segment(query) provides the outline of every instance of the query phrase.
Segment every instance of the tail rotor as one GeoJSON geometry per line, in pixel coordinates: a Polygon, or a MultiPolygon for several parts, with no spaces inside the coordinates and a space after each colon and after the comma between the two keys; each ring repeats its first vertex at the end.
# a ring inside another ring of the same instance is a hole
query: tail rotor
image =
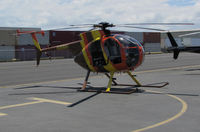
{"type": "Polygon", "coordinates": [[[170,50],[173,50],[173,54],[174,52],[173,57],[175,59],[177,59],[180,52],[179,47],[178,49],[178,44],[176,42],[174,38],[170,32],[167,32],[167,35],[172,45],[172,49],[170,50]]]}

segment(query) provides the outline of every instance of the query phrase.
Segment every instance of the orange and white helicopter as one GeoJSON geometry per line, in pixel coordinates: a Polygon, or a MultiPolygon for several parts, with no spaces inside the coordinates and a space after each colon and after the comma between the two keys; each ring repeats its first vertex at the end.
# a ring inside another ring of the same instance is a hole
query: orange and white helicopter
{"type": "MultiPolygon", "coordinates": [[[[143,85],[132,75],[131,71],[134,71],[134,69],[141,65],[144,60],[145,56],[145,52],[143,47],[140,42],[130,36],[118,34],[111,34],[111,31],[107,28],[118,26],[118,27],[135,28],[152,30],[161,31],[166,31],[160,29],[140,27],[134,27],[138,24],[132,24],[116,25],[104,22],[97,24],[86,24],[80,26],[93,27],[93,29],[82,33],[80,35],[81,40],[76,41],[69,43],[63,44],[56,46],[41,49],[41,48],[35,34],[40,34],[44,35],[44,31],[17,31],[18,35],[23,34],[31,34],[33,41],[37,51],[37,65],[39,65],[40,59],[42,52],[46,52],[54,50],[58,50],[69,49],[75,56],[74,61],[82,67],[88,71],[84,82],[82,87],[79,91],[96,91],[87,88],[87,84],[90,73],[91,72],[104,73],[109,79],[109,81],[106,89],[99,91],[102,92],[115,92],[111,90],[112,82],[114,86],[115,85],[123,85],[117,83],[113,77],[115,73],[119,72],[123,72],[128,74],[137,85],[133,85],[123,84],[125,86],[131,86],[140,87],[163,87],[169,84],[166,82],[159,86],[147,85],[143,85]]],[[[138,25],[164,25],[159,23],[141,23],[138,25]]],[[[178,25],[185,25],[185,23],[175,23],[178,25]]],[[[74,28],[78,25],[70,25],[74,28]]],[[[163,23],[169,25],[172,23],[163,23]]],[[[124,93],[121,90],[120,93],[124,93]]]]}

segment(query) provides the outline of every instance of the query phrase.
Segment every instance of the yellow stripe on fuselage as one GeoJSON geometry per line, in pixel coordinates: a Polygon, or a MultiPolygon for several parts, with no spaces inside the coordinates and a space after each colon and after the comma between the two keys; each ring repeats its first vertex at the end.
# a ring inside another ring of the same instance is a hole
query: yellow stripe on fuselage
{"type": "Polygon", "coordinates": [[[83,34],[80,34],[81,40],[83,40],[79,43],[81,43],[82,50],[85,46],[83,34]]]}
{"type": "Polygon", "coordinates": [[[33,38],[34,45],[35,45],[37,49],[41,51],[41,48],[38,42],[34,39],[33,38]]]}
{"type": "Polygon", "coordinates": [[[101,31],[96,30],[98,31],[91,31],[93,38],[94,39],[98,39],[99,37],[99,40],[102,36],[100,32],[101,31]]]}
{"type": "Polygon", "coordinates": [[[109,60],[108,59],[108,58],[102,46],[101,46],[104,58],[107,64],[107,59],[109,62],[108,63],[108,64],[104,66],[104,70],[105,69],[110,72],[114,72],[117,71],[113,66],[110,60],[109,60]]]}
{"type": "Polygon", "coordinates": [[[82,47],[82,51],[85,61],[86,62],[88,66],[91,71],[95,71],[94,67],[91,65],[90,60],[85,48],[88,43],[85,43],[85,39],[86,39],[88,38],[84,38],[83,34],[85,33],[81,33],[80,36],[82,40],[81,42],[80,42],[82,47]]]}
{"type": "MultiPolygon", "coordinates": [[[[88,43],[86,45],[85,40],[86,39],[88,38],[84,38],[83,34],[80,34],[82,41],[81,40],[81,45],[83,49],[82,51],[86,62],[88,66],[91,71],[96,71],[92,64],[90,62],[90,58],[89,58],[87,53],[86,52],[85,47],[88,43]]],[[[101,39],[102,35],[100,31],[98,30],[93,30],[95,31],[91,31],[92,37],[93,37],[93,41],[96,41],[101,39]]],[[[114,72],[117,71],[116,68],[115,69],[110,61],[109,62],[108,64],[104,66],[105,69],[110,72],[114,72]]],[[[103,55],[105,60],[108,60],[108,57],[107,57],[106,53],[105,53],[103,48],[101,44],[102,52],[103,50],[103,55]]]]}
{"type": "MultiPolygon", "coordinates": [[[[100,32],[101,31],[96,30],[98,31],[94,30],[96,31],[92,31],[92,35],[95,40],[100,40],[100,39],[102,36],[100,32]]],[[[117,70],[113,67],[113,66],[111,62],[109,60],[109,63],[103,67],[108,71],[110,72],[114,71],[113,72],[117,70]]],[[[103,46],[102,48],[102,44],[101,46],[103,54],[105,60],[108,60],[108,58],[105,52],[104,51],[103,46]]]]}
{"type": "Polygon", "coordinates": [[[90,70],[95,72],[95,70],[93,66],[91,65],[90,60],[87,53],[86,52],[85,48],[83,48],[82,51],[84,58],[90,70]]]}

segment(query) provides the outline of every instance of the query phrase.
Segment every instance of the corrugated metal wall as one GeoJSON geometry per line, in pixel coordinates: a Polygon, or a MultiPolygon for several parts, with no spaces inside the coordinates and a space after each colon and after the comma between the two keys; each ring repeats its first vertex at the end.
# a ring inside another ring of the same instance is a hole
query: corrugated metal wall
{"type": "Polygon", "coordinates": [[[11,60],[15,58],[15,46],[0,46],[0,61],[7,61],[11,60]]]}
{"type": "Polygon", "coordinates": [[[161,34],[158,32],[144,32],[143,35],[144,38],[143,41],[145,52],[159,52],[161,51],[161,47],[160,42],[161,34]]]}
{"type": "MultiPolygon", "coordinates": [[[[33,55],[35,59],[35,49],[33,53],[33,48],[30,48],[29,46],[28,50],[25,46],[25,48],[15,48],[19,45],[32,45],[33,43],[33,41],[31,44],[30,40],[32,41],[32,38],[27,34],[28,35],[17,36],[16,32],[17,30],[24,31],[32,31],[32,30],[36,31],[40,31],[40,28],[30,28],[6,27],[0,27],[0,61],[9,61],[14,59],[21,60],[29,60],[33,58],[33,55]],[[19,54],[23,54],[24,55],[19,55],[19,54]],[[20,38],[20,42],[19,40],[20,38]],[[28,36],[30,37],[27,37],[28,36]]],[[[49,38],[48,35],[45,39],[45,42],[46,40],[48,44],[49,42],[49,38]]],[[[41,39],[42,41],[42,38],[38,38],[41,39]]]]}
{"type": "MultiPolygon", "coordinates": [[[[36,59],[36,51],[35,46],[31,45],[16,45],[15,48],[15,58],[18,60],[23,61],[28,60],[32,60],[36,59]]],[[[42,45],[41,48],[43,48],[47,47],[46,45],[42,45]]],[[[42,57],[48,57],[44,54],[42,54],[42,57]]]]}
{"type": "Polygon", "coordinates": [[[134,38],[140,42],[141,43],[145,42],[144,41],[143,32],[125,32],[124,34],[134,38]]]}
{"type": "Polygon", "coordinates": [[[160,43],[145,43],[144,46],[145,52],[160,52],[161,51],[161,47],[160,43]]]}
{"type": "Polygon", "coordinates": [[[182,37],[182,42],[184,45],[185,46],[199,46],[200,44],[200,37],[198,38],[192,38],[184,37],[183,39],[182,37]]]}
{"type": "Polygon", "coordinates": [[[12,46],[16,45],[16,38],[15,33],[16,35],[16,30],[0,30],[0,45],[12,46]]]}

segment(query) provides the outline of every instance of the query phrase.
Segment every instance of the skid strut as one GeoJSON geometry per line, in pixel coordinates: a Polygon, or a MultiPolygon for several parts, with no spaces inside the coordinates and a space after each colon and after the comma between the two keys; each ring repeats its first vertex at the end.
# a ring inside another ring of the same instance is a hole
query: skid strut
{"type": "Polygon", "coordinates": [[[141,86],[141,83],[132,75],[130,71],[127,72],[128,74],[132,79],[138,86],[141,86]]]}
{"type": "Polygon", "coordinates": [[[137,85],[129,84],[118,84],[115,80],[117,79],[113,78],[114,74],[114,72],[110,72],[110,75],[106,73],[105,74],[109,79],[109,81],[107,87],[108,88],[86,88],[87,82],[90,74],[90,70],[88,70],[84,83],[81,90],[79,91],[90,92],[98,92],[107,93],[124,94],[130,94],[135,92],[139,92],[138,87],[142,87],[157,88],[161,88],[169,84],[168,82],[155,83],[153,84],[143,85],[133,76],[135,75],[132,75],[130,71],[127,71],[127,73],[132,79],[136,84],[137,85]],[[129,86],[132,88],[111,88],[112,85],[117,86],[129,86]],[[113,85],[112,83],[113,81],[113,85]]]}
{"type": "MultiPolygon", "coordinates": [[[[115,81],[116,79],[116,78],[112,78],[113,85],[117,85],[119,84],[115,81]]],[[[110,80],[110,75],[107,74],[109,73],[105,73],[105,74],[110,80]]]]}
{"type": "Polygon", "coordinates": [[[88,80],[90,74],[90,70],[89,69],[85,78],[85,80],[81,89],[81,90],[85,90],[88,80]]]}
{"type": "Polygon", "coordinates": [[[112,82],[113,78],[114,72],[110,72],[110,76],[108,84],[106,91],[106,92],[110,92],[112,82]]]}

